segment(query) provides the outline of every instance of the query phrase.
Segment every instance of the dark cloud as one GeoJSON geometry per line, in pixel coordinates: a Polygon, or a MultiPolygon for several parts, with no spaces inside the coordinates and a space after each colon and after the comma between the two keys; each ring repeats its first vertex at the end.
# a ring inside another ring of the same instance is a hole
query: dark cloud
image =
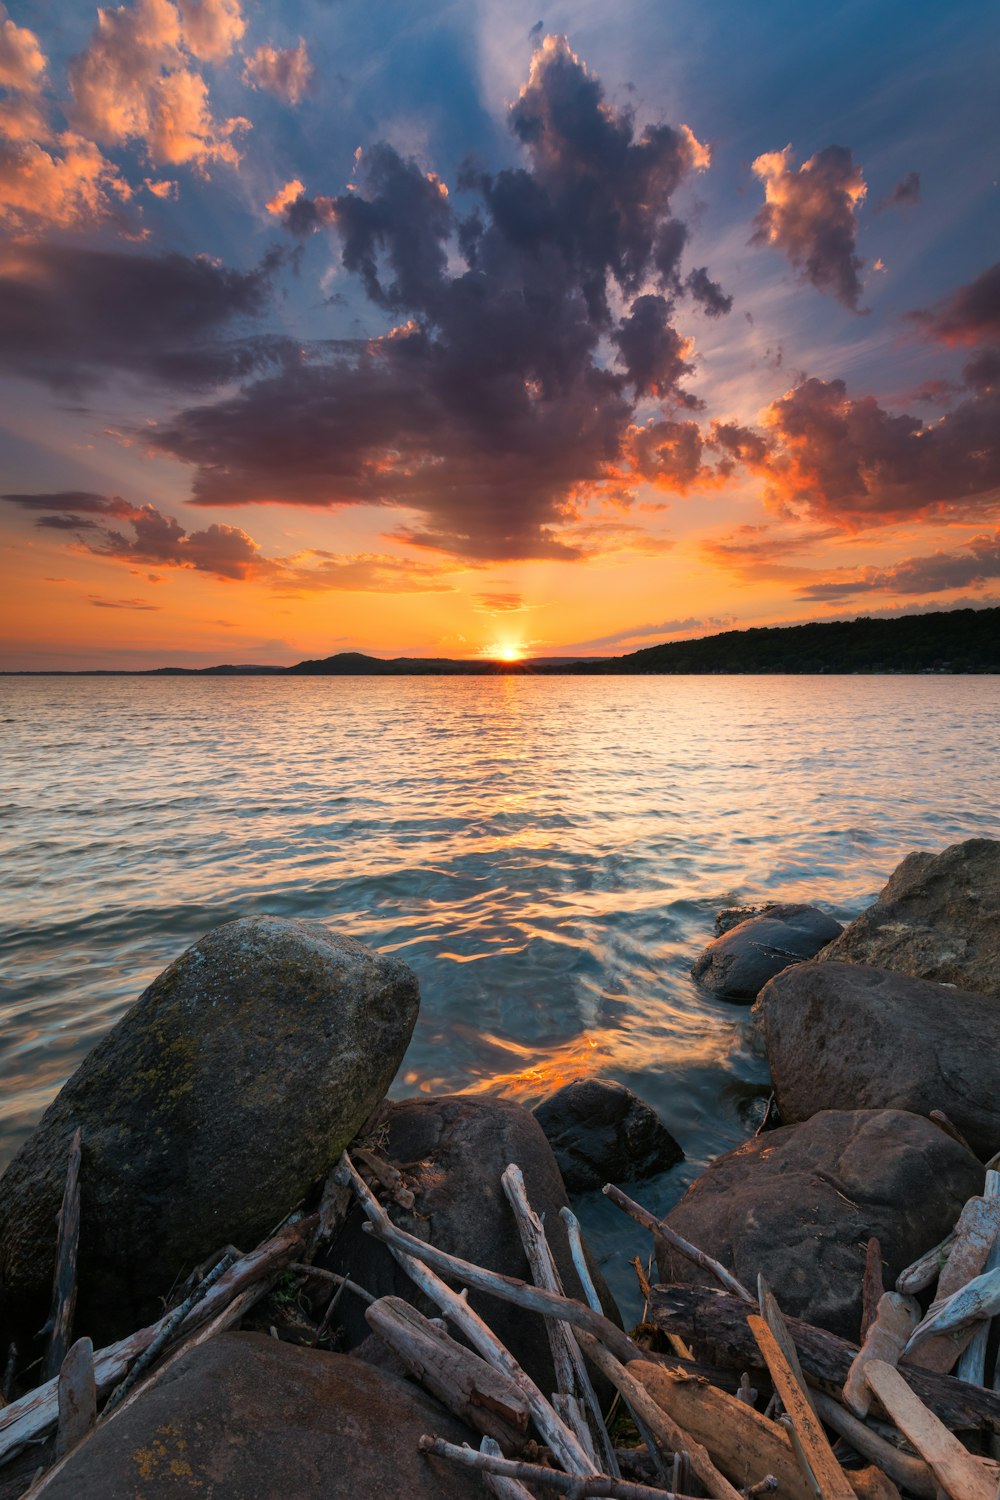
{"type": "Polygon", "coordinates": [[[243,325],[265,311],[276,261],[274,256],[249,273],[228,269],[205,258],[89,249],[62,243],[32,244],[0,258],[0,367],[58,388],[74,389],[117,373],[136,376],[178,388],[196,390],[246,376],[287,350],[284,340],[248,336],[243,325]]]}
{"type": "Polygon", "coordinates": [[[971,539],[960,552],[937,551],[930,555],[911,557],[884,569],[871,567],[858,570],[842,570],[831,578],[805,586],[800,592],[799,598],[814,600],[831,600],[875,592],[909,595],[924,595],[968,587],[979,587],[1000,577],[1000,530],[992,535],[980,535],[971,539]]]}
{"type": "Polygon", "coordinates": [[[23,509],[50,512],[113,516],[125,519],[129,519],[135,508],[119,496],[106,496],[92,491],[65,491],[30,493],[8,493],[0,495],[0,499],[17,505],[23,509]]]}
{"type": "Polygon", "coordinates": [[[853,160],[850,148],[834,145],[821,150],[796,170],[793,164],[791,147],[759,156],[753,163],[753,172],[765,183],[766,203],[756,217],[752,244],[773,246],[783,251],[803,277],[819,290],[833,295],[852,311],[859,311],[862,261],[856,254],[856,213],[867,192],[861,169],[853,160]]]}
{"type": "Polygon", "coordinates": [[[157,611],[163,607],[138,598],[124,599],[108,599],[97,596],[90,596],[89,602],[95,607],[114,609],[125,609],[139,611],[157,611]]]}
{"type": "Polygon", "coordinates": [[[770,478],[770,503],[853,527],[922,515],[991,513],[1000,502],[1000,393],[987,389],[967,398],[936,422],[926,426],[919,417],[889,414],[872,396],[850,398],[843,380],[824,381],[810,377],[767,409],[766,420],[771,447],[754,466],[770,478]]]}
{"type": "Polygon", "coordinates": [[[891,191],[878,205],[880,211],[886,208],[897,207],[912,207],[920,201],[920,177],[918,172],[911,171],[898,181],[891,191]]]}
{"type": "Polygon", "coordinates": [[[933,309],[914,312],[911,316],[919,323],[927,335],[948,345],[1000,344],[1000,262],[997,262],[933,309]]]}
{"type": "Polygon", "coordinates": [[[709,276],[705,266],[693,270],[689,275],[686,282],[687,290],[708,316],[716,318],[729,313],[733,304],[733,297],[724,293],[719,283],[712,280],[709,276]]]}
{"type": "Polygon", "coordinates": [[[672,298],[690,294],[721,312],[727,299],[702,270],[684,288],[678,271],[686,230],[670,213],[670,196],[688,172],[707,163],[707,154],[686,127],[650,126],[637,133],[631,113],[607,105],[600,85],[562,39],[549,37],[534,54],[529,79],[510,113],[527,165],[493,174],[469,164],[459,183],[468,204],[459,215],[440,180],[384,143],[363,152],[355,190],[334,198],[300,196],[283,207],[285,225],[299,234],[328,225],[338,237],[344,267],[359,278],[371,302],[398,320],[389,334],[310,364],[288,364],[219,402],[191,407],[155,430],[158,448],[196,467],[194,500],[207,506],[278,502],[334,507],[364,503],[402,506],[415,516],[394,534],[407,543],[472,559],[578,556],[579,546],[559,535],[590,491],[622,478],[636,401],[653,391],[668,408],[694,404],[677,383],[688,371],[685,346],[670,322],[672,298]],[[618,348],[624,370],[608,366],[608,343],[618,348]]]}

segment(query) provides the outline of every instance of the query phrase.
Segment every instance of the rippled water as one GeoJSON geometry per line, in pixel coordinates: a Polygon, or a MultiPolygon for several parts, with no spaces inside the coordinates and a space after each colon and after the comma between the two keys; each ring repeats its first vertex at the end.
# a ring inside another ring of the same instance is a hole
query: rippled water
{"type": "MultiPolygon", "coordinates": [[[[905,852],[999,831],[995,756],[1000,726],[1000,678],[523,678],[462,679],[0,679],[1,1025],[0,1165],[6,1161],[66,1076],[158,971],[207,928],[244,913],[265,912],[323,920],[409,962],[420,976],[423,1010],[394,1092],[500,1088],[528,1103],[581,1072],[621,1079],[654,1104],[687,1151],[686,1163],[642,1190],[646,1202],[665,1209],[712,1156],[748,1135],[766,1071],[746,1043],[746,1013],[699,991],[687,973],[720,905],[769,898],[815,900],[845,920],[870,901],[905,852]]],[[[617,1212],[596,1197],[581,1208],[616,1290],[631,1286],[624,1259],[639,1247],[617,1212]]]]}

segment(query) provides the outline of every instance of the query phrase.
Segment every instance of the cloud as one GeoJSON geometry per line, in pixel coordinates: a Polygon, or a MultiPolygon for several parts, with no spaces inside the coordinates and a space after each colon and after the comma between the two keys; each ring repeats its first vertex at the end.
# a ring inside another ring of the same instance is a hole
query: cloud
{"type": "Polygon", "coordinates": [[[1000,262],[997,262],[943,301],[935,309],[914,312],[910,316],[918,322],[927,336],[948,345],[1000,344],[1000,262]]]}
{"type": "Polygon", "coordinates": [[[530,606],[524,604],[523,596],[518,592],[484,592],[473,595],[478,612],[492,614],[521,612],[530,606]]]}
{"type": "Polygon", "coordinates": [[[0,2],[0,86],[12,90],[33,93],[39,89],[47,67],[47,61],[35,34],[27,28],[21,27],[8,17],[5,6],[0,2]]]}
{"type": "Polygon", "coordinates": [[[201,257],[88,249],[54,242],[0,253],[0,367],[58,388],[71,388],[115,374],[132,374],[170,386],[198,390],[245,375],[284,352],[282,340],[224,336],[264,311],[276,262],[273,258],[251,272],[234,271],[201,257]]]}
{"type": "Polygon", "coordinates": [[[625,628],[607,635],[575,643],[575,649],[596,650],[612,646],[626,646],[630,649],[638,649],[647,644],[657,643],[667,637],[694,632],[707,634],[734,626],[733,616],[711,617],[691,617],[668,619],[653,623],[647,623],[625,628]]]}
{"type": "Polygon", "coordinates": [[[14,228],[30,227],[40,222],[56,228],[69,228],[95,221],[108,211],[109,198],[128,199],[130,190],[115,166],[107,160],[93,143],[71,132],[63,132],[50,151],[33,141],[0,140],[0,221],[14,228]]]}
{"type": "Polygon", "coordinates": [[[813,600],[833,600],[873,592],[907,595],[924,595],[970,587],[979,587],[1000,577],[1000,530],[992,535],[984,534],[972,538],[960,552],[936,551],[930,555],[911,557],[883,569],[870,567],[854,570],[839,570],[830,578],[807,585],[800,590],[799,598],[813,600]]]}
{"type": "Polygon", "coordinates": [[[790,145],[783,150],[760,155],[753,163],[753,172],[765,185],[766,203],[756,217],[751,244],[778,247],[806,280],[819,290],[836,296],[844,305],[857,313],[861,289],[860,273],[863,263],[856,253],[856,215],[867,191],[860,167],[854,163],[850,149],[836,145],[824,148],[795,171],[790,145]]]}
{"type": "Polygon", "coordinates": [[[76,129],[94,141],[113,146],[139,141],[152,164],[191,165],[203,171],[212,161],[235,165],[239,158],[232,137],[250,124],[243,118],[215,119],[211,111],[205,79],[190,63],[191,55],[217,58],[226,54],[234,29],[241,24],[238,7],[221,0],[205,0],[178,8],[168,0],[136,0],[136,4],[98,10],[97,26],[85,50],[69,62],[70,116],[76,129]]]}
{"type": "Polygon", "coordinates": [[[1000,392],[986,389],[967,398],[929,426],[916,416],[890,414],[871,396],[850,398],[844,381],[809,378],[767,407],[764,419],[771,446],[753,466],[769,479],[768,500],[773,508],[790,507],[793,512],[834,521],[848,529],[920,516],[992,513],[1000,499],[1000,392]]]}
{"type": "Polygon", "coordinates": [[[303,183],[297,178],[285,183],[265,206],[268,213],[277,217],[283,216],[290,207],[299,199],[304,197],[305,191],[303,183]]]}
{"type": "Polygon", "coordinates": [[[176,0],[183,24],[184,40],[188,50],[198,59],[217,63],[227,58],[245,34],[246,26],[239,0],[176,0]]]}
{"type": "Polygon", "coordinates": [[[291,105],[298,105],[312,89],[315,71],[304,40],[300,38],[295,48],[277,49],[270,45],[262,45],[247,59],[244,77],[253,86],[265,89],[291,105]]]}
{"type": "Polygon", "coordinates": [[[138,598],[122,599],[109,599],[93,595],[89,597],[89,602],[95,607],[115,609],[125,609],[137,611],[157,611],[163,607],[138,598]]]}
{"type": "Polygon", "coordinates": [[[898,181],[890,192],[878,205],[878,211],[893,207],[912,207],[920,201],[920,175],[915,171],[911,171],[898,181]]]}
{"type": "Polygon", "coordinates": [[[327,227],[338,239],[343,267],[358,278],[371,304],[394,320],[385,334],[259,379],[219,402],[190,407],[155,430],[157,448],[195,467],[194,502],[210,506],[273,502],[333,507],[362,504],[401,505],[414,516],[394,536],[411,545],[474,560],[581,555],[564,534],[593,492],[622,482],[639,393],[653,393],[666,408],[694,404],[677,383],[688,370],[688,348],[672,326],[673,301],[684,295],[726,301],[705,272],[685,287],[679,270],[686,230],[671,214],[670,195],[691,173],[707,165],[708,153],[685,126],[650,125],[638,132],[632,115],[605,102],[601,86],[562,38],[548,37],[534,55],[528,80],[510,110],[509,125],[523,152],[523,164],[494,174],[471,163],[459,178],[469,209],[458,210],[445,182],[383,142],[363,151],[353,192],[309,198],[290,182],[271,202],[289,229],[302,236],[327,227]],[[608,365],[609,346],[618,348],[622,368],[608,365]]]}

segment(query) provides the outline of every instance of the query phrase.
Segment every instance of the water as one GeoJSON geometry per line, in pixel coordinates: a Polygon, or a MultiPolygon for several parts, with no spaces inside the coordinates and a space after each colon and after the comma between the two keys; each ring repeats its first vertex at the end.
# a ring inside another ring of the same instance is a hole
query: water
{"type": "MultiPolygon", "coordinates": [[[[745,1011],[700,992],[687,973],[721,905],[771,898],[817,901],[845,921],[871,900],[905,852],[1000,832],[995,761],[1000,721],[1000,679],[987,677],[509,678],[458,679],[0,679],[0,973],[0,1166],[86,1052],[169,960],[213,924],[262,911],[325,921],[409,962],[420,977],[423,1010],[394,1093],[498,1089],[529,1104],[569,1078],[588,1072],[626,1082],[655,1106],[687,1152],[686,1162],[640,1190],[649,1206],[665,1210],[712,1157],[749,1135],[767,1071],[748,1040],[745,1011]]],[[[597,1195],[579,1203],[587,1230],[629,1311],[636,1305],[628,1257],[643,1247],[626,1221],[597,1195]]]]}

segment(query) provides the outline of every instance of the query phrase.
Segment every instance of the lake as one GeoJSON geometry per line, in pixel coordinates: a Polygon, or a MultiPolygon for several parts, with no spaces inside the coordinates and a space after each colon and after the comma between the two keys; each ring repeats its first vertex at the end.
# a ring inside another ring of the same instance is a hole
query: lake
{"type": "MultiPolygon", "coordinates": [[[[149,981],[206,929],[240,915],[262,912],[319,920],[408,961],[421,979],[422,1012],[394,1094],[498,1088],[528,1104],[582,1073],[622,1080],[655,1106],[688,1155],[683,1165],[635,1191],[653,1209],[664,1211],[712,1158],[753,1132],[768,1076],[748,1037],[748,1011],[701,992],[687,972],[723,905],[768,899],[815,901],[845,921],[870,902],[904,853],[999,833],[1000,679],[992,676],[501,678],[0,678],[0,965],[0,1166],[6,1162],[65,1078],[149,981]]],[[[637,1306],[629,1259],[644,1238],[597,1194],[579,1201],[584,1226],[628,1312],[637,1306]]]]}

